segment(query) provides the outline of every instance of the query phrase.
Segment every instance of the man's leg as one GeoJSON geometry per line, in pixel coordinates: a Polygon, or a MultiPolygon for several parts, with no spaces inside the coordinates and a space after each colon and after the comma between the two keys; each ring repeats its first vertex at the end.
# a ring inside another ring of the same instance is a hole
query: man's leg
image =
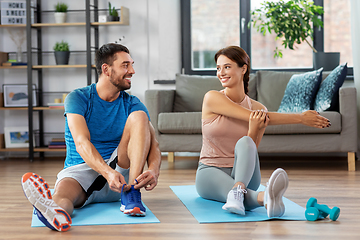
{"type": "Polygon", "coordinates": [[[149,124],[149,120],[145,112],[141,111],[137,111],[130,114],[125,125],[122,138],[119,145],[118,150],[118,164],[120,167],[125,169],[130,168],[129,175],[129,180],[128,185],[132,185],[135,184],[135,180],[143,171],[150,149],[151,137],[149,124]]]}
{"type": "Polygon", "coordinates": [[[72,220],[70,216],[63,208],[59,207],[53,199],[50,190],[48,183],[40,176],[34,173],[29,172],[22,176],[22,187],[25,195],[35,209],[35,212],[41,222],[42,222],[49,228],[53,230],[62,231],[68,231],[71,226],[72,220]]]}
{"type": "Polygon", "coordinates": [[[129,175],[128,188],[124,189],[121,196],[121,206],[120,210],[127,214],[135,216],[146,216],[146,210],[141,201],[141,195],[140,190],[134,188],[132,185],[135,185],[135,179],[142,173],[149,154],[151,139],[149,121],[145,112],[141,111],[137,111],[130,114],[125,125],[122,138],[118,148],[118,165],[122,168],[129,169],[129,175]]]}
{"type": "Polygon", "coordinates": [[[79,207],[83,205],[85,203],[86,199],[86,194],[79,183],[74,179],[72,178],[64,178],[58,183],[57,183],[55,191],[53,196],[53,200],[70,215],[73,213],[74,207],[79,207]]]}

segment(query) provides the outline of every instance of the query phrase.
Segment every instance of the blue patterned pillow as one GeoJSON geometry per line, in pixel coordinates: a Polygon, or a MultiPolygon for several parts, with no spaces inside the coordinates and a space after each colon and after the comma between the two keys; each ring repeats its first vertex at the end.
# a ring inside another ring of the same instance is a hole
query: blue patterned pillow
{"type": "Polygon", "coordinates": [[[347,63],[340,65],[333,70],[326,78],[321,84],[318,92],[316,96],[314,106],[314,110],[319,112],[326,111],[338,111],[339,107],[339,89],[342,85],[346,77],[347,71],[347,63]]]}
{"type": "Polygon", "coordinates": [[[290,79],[288,83],[282,100],[279,108],[277,112],[301,112],[312,109],[315,97],[322,79],[322,72],[323,68],[302,74],[294,74],[290,79]]]}

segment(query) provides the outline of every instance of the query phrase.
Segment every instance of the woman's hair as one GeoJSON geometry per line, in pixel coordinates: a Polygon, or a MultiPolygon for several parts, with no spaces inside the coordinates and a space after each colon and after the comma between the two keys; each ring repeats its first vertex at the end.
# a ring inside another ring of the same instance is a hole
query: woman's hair
{"type": "Polygon", "coordinates": [[[216,63],[218,61],[217,60],[220,55],[224,55],[225,56],[231,60],[237,63],[238,67],[242,67],[245,63],[247,66],[247,70],[244,76],[243,80],[244,84],[244,90],[246,95],[248,93],[248,89],[250,72],[250,59],[248,55],[241,47],[235,46],[228,46],[228,47],[221,49],[216,53],[214,58],[216,63]]]}
{"type": "Polygon", "coordinates": [[[101,66],[105,63],[111,66],[114,61],[116,60],[116,56],[115,53],[120,52],[125,52],[129,54],[130,53],[127,47],[124,46],[120,44],[110,43],[106,44],[104,44],[100,49],[96,51],[95,56],[95,60],[96,68],[98,75],[102,75],[102,70],[101,66]]]}

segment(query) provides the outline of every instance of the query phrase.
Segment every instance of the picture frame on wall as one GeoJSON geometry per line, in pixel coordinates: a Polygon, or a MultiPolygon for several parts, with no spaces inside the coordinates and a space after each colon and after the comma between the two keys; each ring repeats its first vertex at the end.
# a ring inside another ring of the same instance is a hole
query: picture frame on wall
{"type": "MultiPolygon", "coordinates": [[[[28,85],[26,84],[3,84],[4,107],[27,107],[28,105],[28,85]]],[[[36,90],[36,86],[34,83],[33,85],[33,106],[37,106],[36,90]]]]}
{"type": "Polygon", "coordinates": [[[17,127],[6,127],[4,128],[5,148],[25,148],[29,147],[29,130],[27,126],[21,126],[17,127]]]}

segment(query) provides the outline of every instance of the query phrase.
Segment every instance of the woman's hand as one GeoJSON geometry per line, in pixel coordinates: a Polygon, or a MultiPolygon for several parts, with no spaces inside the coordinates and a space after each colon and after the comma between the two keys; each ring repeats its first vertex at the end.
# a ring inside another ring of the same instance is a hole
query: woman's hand
{"type": "Polygon", "coordinates": [[[312,127],[321,128],[330,127],[331,125],[330,121],[326,118],[322,116],[317,112],[313,110],[309,110],[304,112],[301,114],[301,120],[302,124],[312,127]]]}
{"type": "Polygon", "coordinates": [[[267,127],[267,126],[269,122],[269,118],[266,112],[262,109],[260,110],[256,110],[251,112],[249,120],[249,131],[252,130],[260,130],[267,127]]]}
{"type": "Polygon", "coordinates": [[[266,128],[269,122],[269,118],[266,112],[262,109],[263,110],[256,110],[251,112],[249,119],[249,125],[248,136],[252,138],[253,139],[256,144],[259,133],[260,132],[266,128]]]}

